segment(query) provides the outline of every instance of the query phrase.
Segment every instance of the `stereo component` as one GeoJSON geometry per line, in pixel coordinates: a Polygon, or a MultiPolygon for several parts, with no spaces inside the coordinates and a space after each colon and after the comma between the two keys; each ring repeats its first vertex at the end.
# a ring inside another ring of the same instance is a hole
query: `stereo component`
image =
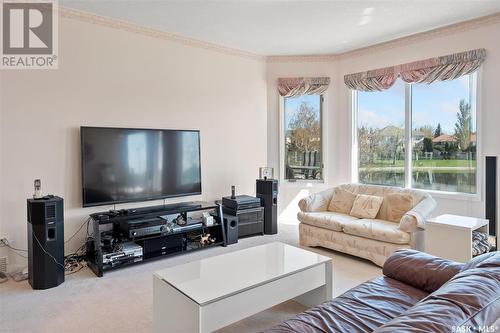
{"type": "Polygon", "coordinates": [[[166,234],[172,231],[171,228],[165,220],[158,218],[143,218],[134,220],[122,221],[120,224],[120,230],[126,237],[131,238],[143,237],[151,235],[160,234],[166,234]]]}
{"type": "Polygon", "coordinates": [[[236,215],[236,211],[240,211],[241,210],[257,208],[261,206],[261,202],[259,198],[254,197],[246,195],[238,195],[234,198],[230,197],[223,197],[222,203],[224,207],[224,211],[232,215],[236,215]]]}
{"type": "Polygon", "coordinates": [[[122,263],[131,261],[132,262],[137,262],[142,260],[143,256],[143,248],[139,245],[133,242],[127,242],[125,243],[121,243],[116,245],[112,252],[103,252],[103,256],[102,260],[103,264],[110,265],[113,267],[122,263]]]}

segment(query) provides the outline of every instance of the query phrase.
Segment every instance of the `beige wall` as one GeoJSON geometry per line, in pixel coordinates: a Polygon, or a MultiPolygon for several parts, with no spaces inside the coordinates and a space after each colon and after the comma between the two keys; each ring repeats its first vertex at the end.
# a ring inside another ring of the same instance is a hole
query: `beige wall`
{"type": "MultiPolygon", "coordinates": [[[[59,44],[59,69],[46,71],[1,71],[1,111],[1,183],[2,207],[0,225],[1,235],[7,234],[15,247],[26,248],[26,200],[33,192],[33,180],[41,177],[43,192],[61,195],[65,200],[65,234],[67,239],[90,213],[110,209],[110,206],[82,209],[81,202],[79,127],[83,125],[98,126],[192,129],[201,129],[202,181],[203,195],[172,200],[168,202],[199,199],[213,200],[229,193],[231,184],[235,184],[239,193],[254,193],[258,167],[266,164],[267,142],[266,132],[267,128],[265,62],[236,56],[69,19],[63,17],[60,21],[59,44]]],[[[66,247],[66,251],[74,250],[83,242],[84,231],[66,247]]]]}
{"type": "MultiPolygon", "coordinates": [[[[276,81],[278,77],[310,75],[331,76],[332,82],[327,94],[328,132],[327,151],[329,162],[326,166],[327,185],[311,187],[281,184],[280,212],[287,211],[287,207],[294,206],[299,196],[351,180],[350,156],[351,138],[351,124],[350,93],[343,81],[343,76],[347,74],[387,66],[478,48],[487,48],[487,58],[480,73],[478,94],[480,119],[481,162],[485,155],[500,155],[500,137],[498,131],[500,120],[500,96],[498,92],[500,73],[500,44],[497,39],[500,34],[500,24],[496,23],[439,36],[429,37],[422,40],[378,49],[368,50],[360,54],[347,57],[340,57],[334,61],[324,62],[307,62],[269,63],[267,68],[268,92],[268,136],[269,140],[268,160],[275,168],[279,168],[278,123],[279,104],[277,94],[276,81]]],[[[437,197],[439,204],[435,214],[447,212],[467,215],[484,216],[484,194],[479,201],[461,200],[437,197]]],[[[289,208],[287,216],[292,215],[289,208]]],[[[482,182],[484,191],[484,178],[482,182]]]]}

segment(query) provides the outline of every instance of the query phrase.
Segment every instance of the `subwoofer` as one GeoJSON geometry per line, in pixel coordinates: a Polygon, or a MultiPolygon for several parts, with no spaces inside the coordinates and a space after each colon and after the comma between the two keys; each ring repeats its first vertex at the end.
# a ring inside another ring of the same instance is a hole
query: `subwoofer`
{"type": "Polygon", "coordinates": [[[264,208],[264,234],[275,234],[278,232],[277,215],[278,186],[278,180],[274,179],[258,179],[256,182],[256,196],[261,199],[261,204],[264,208]]]}
{"type": "Polygon", "coordinates": [[[238,241],[238,234],[239,230],[238,223],[238,216],[236,216],[224,213],[223,215],[224,217],[224,222],[226,233],[226,240],[228,245],[237,243],[238,241]]]}
{"type": "Polygon", "coordinates": [[[46,289],[58,286],[64,282],[64,224],[63,199],[59,197],[54,197],[50,199],[42,199],[38,200],[32,199],[27,199],[28,259],[28,274],[29,282],[33,289],[46,289]]]}

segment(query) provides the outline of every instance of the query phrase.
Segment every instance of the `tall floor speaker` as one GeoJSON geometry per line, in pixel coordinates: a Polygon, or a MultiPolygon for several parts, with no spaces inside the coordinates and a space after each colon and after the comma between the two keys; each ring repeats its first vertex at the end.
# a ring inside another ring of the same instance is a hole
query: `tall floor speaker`
{"type": "Polygon", "coordinates": [[[277,215],[278,186],[278,180],[274,179],[265,179],[267,180],[258,179],[256,182],[256,193],[257,197],[261,199],[261,203],[264,208],[264,234],[275,234],[278,232],[277,215]]]}
{"type": "Polygon", "coordinates": [[[46,289],[58,286],[64,282],[64,228],[63,199],[59,197],[53,197],[55,198],[38,200],[30,199],[27,200],[28,236],[28,274],[29,282],[33,289],[46,289]]]}
{"type": "Polygon", "coordinates": [[[486,164],[485,187],[485,218],[489,220],[489,232],[491,236],[497,236],[497,156],[486,156],[486,164]]]}

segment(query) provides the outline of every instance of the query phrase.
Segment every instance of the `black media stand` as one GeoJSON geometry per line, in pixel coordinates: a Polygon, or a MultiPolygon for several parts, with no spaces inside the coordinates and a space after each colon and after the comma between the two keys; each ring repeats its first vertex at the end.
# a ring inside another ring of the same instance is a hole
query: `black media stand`
{"type": "Polygon", "coordinates": [[[102,277],[105,272],[111,270],[160,258],[216,246],[226,246],[227,242],[222,209],[221,205],[207,202],[187,202],[174,204],[146,207],[124,210],[95,213],[90,215],[93,232],[93,237],[87,241],[87,265],[98,277],[102,277]],[[204,226],[200,217],[203,212],[209,212],[214,218],[214,225],[204,226]],[[187,222],[186,226],[179,227],[171,222],[165,225],[164,219],[170,221],[179,215],[187,222]],[[143,228],[137,232],[128,226],[135,223],[148,226],[150,224],[155,231],[151,233],[143,228]],[[209,234],[212,242],[208,243],[201,243],[202,236],[209,234]]]}

